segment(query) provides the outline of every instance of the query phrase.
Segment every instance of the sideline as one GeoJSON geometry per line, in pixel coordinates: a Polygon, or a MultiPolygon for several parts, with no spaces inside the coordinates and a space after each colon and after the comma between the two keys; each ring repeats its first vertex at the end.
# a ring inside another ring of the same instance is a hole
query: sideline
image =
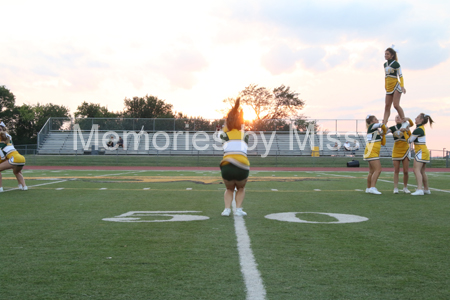
{"type": "MultiPolygon", "coordinates": [[[[157,170],[162,171],[203,171],[220,171],[220,167],[175,167],[153,166],[28,166],[27,164],[26,169],[33,170],[88,170],[92,171],[97,170],[138,171],[136,170],[149,171],[157,170]]],[[[330,167],[251,167],[250,171],[301,171],[316,171],[321,172],[325,171],[330,172],[368,172],[369,168],[356,168],[338,167],[334,168],[330,167]]],[[[427,168],[427,172],[450,172],[450,168],[427,168]]],[[[383,168],[383,172],[394,172],[394,168],[383,168]]]]}

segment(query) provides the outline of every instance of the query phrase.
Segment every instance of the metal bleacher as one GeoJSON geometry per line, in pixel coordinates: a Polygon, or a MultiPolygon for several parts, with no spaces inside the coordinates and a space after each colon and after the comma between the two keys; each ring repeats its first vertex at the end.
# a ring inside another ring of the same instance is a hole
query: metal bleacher
{"type": "MultiPolygon", "coordinates": [[[[90,137],[91,132],[52,131],[47,134],[38,150],[38,154],[53,155],[74,155],[93,154],[92,151],[98,151],[98,154],[107,155],[223,155],[222,144],[216,132],[194,132],[184,131],[162,132],[145,132],[138,136],[138,132],[130,132],[124,137],[125,148],[107,148],[106,144],[111,135],[107,135],[102,132],[98,132],[98,148],[95,150],[95,136],[90,137]]],[[[312,156],[313,146],[319,146],[319,156],[349,156],[362,157],[366,143],[364,134],[322,134],[306,135],[302,133],[294,134],[288,131],[257,131],[249,134],[249,146],[248,155],[283,156],[312,156]],[[344,150],[343,145],[347,139],[353,145],[357,139],[361,148],[351,151],[344,150]],[[332,148],[336,142],[341,146],[337,149],[332,148]]],[[[384,157],[390,157],[393,144],[393,139],[388,136],[386,145],[382,147],[380,155],[384,157]]]]}

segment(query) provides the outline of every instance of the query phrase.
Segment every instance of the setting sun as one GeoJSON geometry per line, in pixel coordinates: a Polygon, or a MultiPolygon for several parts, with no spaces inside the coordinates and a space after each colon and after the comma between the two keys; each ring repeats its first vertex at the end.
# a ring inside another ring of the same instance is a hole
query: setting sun
{"type": "Polygon", "coordinates": [[[255,112],[252,108],[248,107],[243,107],[244,115],[245,122],[246,121],[252,121],[256,119],[257,117],[256,113],[255,112]]]}

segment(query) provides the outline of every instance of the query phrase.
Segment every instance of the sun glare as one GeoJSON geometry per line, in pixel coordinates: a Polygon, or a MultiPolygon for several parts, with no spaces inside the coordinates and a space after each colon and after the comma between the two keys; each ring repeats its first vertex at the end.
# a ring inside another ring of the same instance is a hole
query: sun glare
{"type": "Polygon", "coordinates": [[[244,113],[244,120],[247,121],[252,121],[256,119],[257,118],[256,114],[253,109],[252,109],[248,107],[244,107],[243,109],[244,113]]]}

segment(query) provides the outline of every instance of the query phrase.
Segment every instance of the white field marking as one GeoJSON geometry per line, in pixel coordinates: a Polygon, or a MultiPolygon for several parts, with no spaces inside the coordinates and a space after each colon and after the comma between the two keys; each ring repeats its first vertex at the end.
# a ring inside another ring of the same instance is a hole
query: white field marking
{"type": "MultiPolygon", "coordinates": [[[[343,177],[353,178],[357,178],[357,177],[345,175],[329,174],[327,174],[327,175],[343,177]]],[[[438,191],[448,193],[450,193],[450,191],[438,189],[429,187],[430,190],[438,191]]],[[[386,180],[382,179],[378,179],[378,181],[381,181],[389,183],[393,183],[393,181],[386,180]]],[[[417,185],[409,184],[407,185],[410,186],[417,187],[417,185]]],[[[363,191],[361,190],[354,190],[357,191],[363,191]]],[[[394,172],[389,172],[392,173],[394,172]]],[[[319,174],[318,176],[320,176],[319,174]]]]}
{"type": "Polygon", "coordinates": [[[283,213],[277,213],[266,215],[265,218],[274,220],[290,222],[301,223],[329,224],[348,223],[354,223],[361,222],[369,220],[368,218],[360,216],[355,215],[341,214],[332,213],[310,212],[287,212],[283,213]],[[328,222],[322,222],[308,221],[301,219],[295,215],[298,214],[316,214],[327,215],[336,219],[338,221],[328,222]]]}
{"type": "Polygon", "coordinates": [[[340,177],[355,178],[357,177],[354,176],[346,175],[342,175],[327,173],[320,173],[323,175],[327,175],[340,177]]]}
{"type": "Polygon", "coordinates": [[[99,188],[99,190],[107,190],[107,188],[99,188]]]}
{"type": "Polygon", "coordinates": [[[321,191],[321,189],[314,189],[314,191],[321,191]]]}
{"type": "Polygon", "coordinates": [[[54,190],[63,190],[65,188],[57,188],[54,190]]]}
{"type": "Polygon", "coordinates": [[[355,189],[355,191],[362,192],[364,190],[359,189],[355,189]]]}
{"type": "MultiPolygon", "coordinates": [[[[27,186],[28,188],[42,186],[52,184],[64,182],[66,182],[69,180],[62,180],[58,181],[52,182],[47,183],[39,184],[31,186],[27,186]]],[[[15,190],[19,190],[19,188],[12,188],[14,189],[10,189],[3,191],[6,192],[7,192],[15,190]]]]}
{"type": "Polygon", "coordinates": [[[192,188],[186,188],[186,190],[192,190],[192,188]]]}
{"type": "MultiPolygon", "coordinates": [[[[234,222],[237,241],[237,246],[239,254],[241,269],[246,287],[247,293],[246,300],[262,300],[266,299],[266,291],[259,271],[254,256],[252,252],[250,240],[247,229],[245,225],[244,217],[237,216],[234,214],[234,222]]],[[[234,199],[232,203],[232,207],[234,212],[236,211],[236,204],[234,199]]],[[[235,198],[235,192],[233,197],[235,198]]]]}
{"type": "MultiPolygon", "coordinates": [[[[429,190],[438,191],[448,193],[450,193],[450,191],[446,190],[436,189],[438,188],[433,188],[429,187],[429,190]]],[[[381,181],[389,183],[393,183],[393,181],[386,180],[380,179],[377,180],[380,181],[381,181]]],[[[407,185],[409,186],[416,187],[417,189],[417,185],[409,184],[407,185]]]]}
{"type": "Polygon", "coordinates": [[[143,190],[150,190],[150,188],[143,188],[143,190]]]}
{"type": "Polygon", "coordinates": [[[97,177],[113,176],[115,176],[127,174],[129,175],[130,174],[145,172],[147,170],[144,170],[140,171],[130,171],[123,173],[121,173],[107,174],[94,176],[97,177]]]}
{"type": "Polygon", "coordinates": [[[271,189],[271,191],[278,191],[278,189],[271,189]]]}

